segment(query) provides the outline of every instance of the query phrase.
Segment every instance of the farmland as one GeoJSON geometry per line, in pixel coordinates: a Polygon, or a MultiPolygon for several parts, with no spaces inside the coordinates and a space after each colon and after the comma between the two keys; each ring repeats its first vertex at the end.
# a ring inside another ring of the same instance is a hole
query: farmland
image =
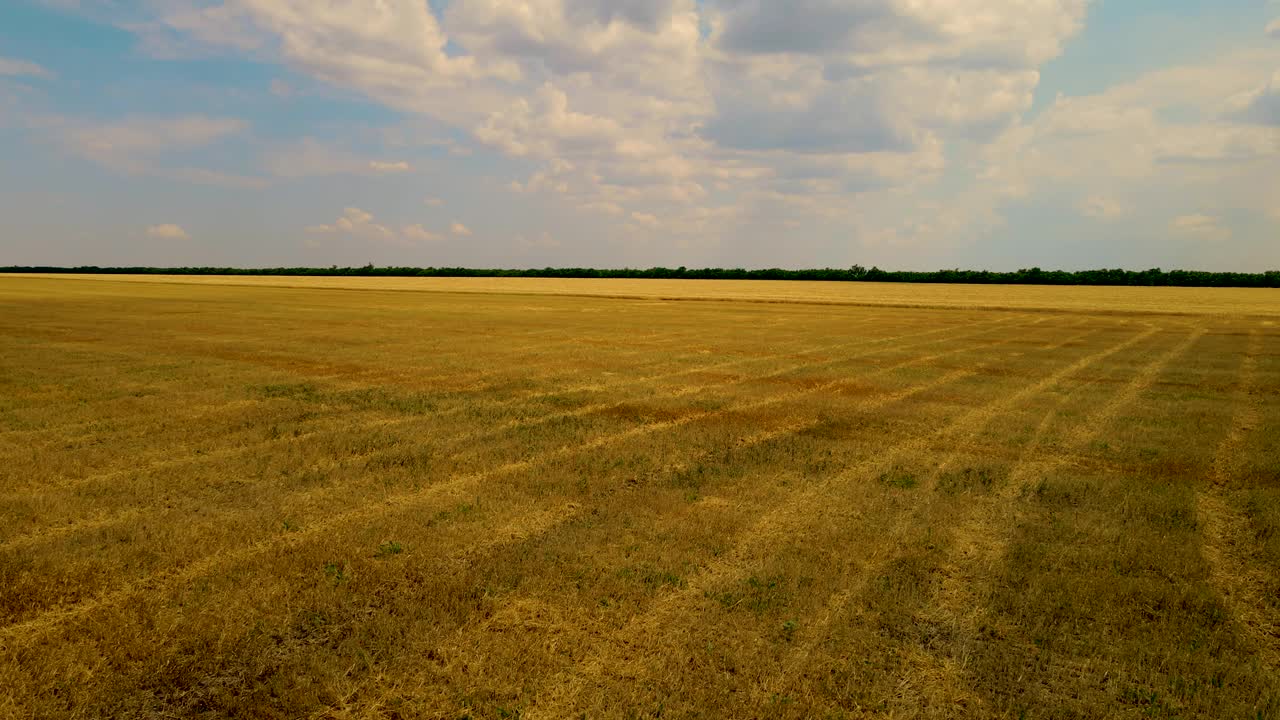
{"type": "Polygon", "coordinates": [[[0,276],[0,717],[531,718],[600,717],[1280,717],[1280,296],[1269,290],[900,286],[866,284],[325,278],[147,279],[0,276]]]}

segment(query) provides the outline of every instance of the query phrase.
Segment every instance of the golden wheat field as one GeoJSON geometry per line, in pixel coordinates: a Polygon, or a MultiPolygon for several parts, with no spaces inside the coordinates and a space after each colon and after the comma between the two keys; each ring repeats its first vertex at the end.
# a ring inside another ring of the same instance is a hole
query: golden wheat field
{"type": "Polygon", "coordinates": [[[477,280],[63,278],[0,276],[0,717],[507,718],[1278,718],[1280,709],[1280,294],[1265,290],[1087,289],[477,280]]]}

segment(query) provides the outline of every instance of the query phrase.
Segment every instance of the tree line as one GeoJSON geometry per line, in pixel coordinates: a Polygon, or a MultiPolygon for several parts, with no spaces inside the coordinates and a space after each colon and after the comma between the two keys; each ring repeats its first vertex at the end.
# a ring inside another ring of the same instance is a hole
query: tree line
{"type": "Polygon", "coordinates": [[[1043,270],[1037,267],[1006,272],[983,270],[946,269],[933,271],[884,270],[877,267],[865,267],[806,269],[679,268],[617,269],[578,268],[488,269],[457,267],[415,267],[375,266],[371,264],[358,267],[288,267],[266,268],[200,267],[84,267],[0,266],[0,273],[52,273],[174,275],[433,277],[514,277],[755,280],[865,282],[1126,286],[1245,287],[1280,288],[1280,269],[1253,273],[1150,269],[1146,270],[1104,269],[1075,271],[1043,270]]]}

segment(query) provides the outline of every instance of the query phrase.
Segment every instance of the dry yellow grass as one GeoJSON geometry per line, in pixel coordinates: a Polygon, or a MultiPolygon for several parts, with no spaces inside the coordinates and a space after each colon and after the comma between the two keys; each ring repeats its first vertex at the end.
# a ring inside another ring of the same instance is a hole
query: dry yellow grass
{"type": "Polygon", "coordinates": [[[1274,291],[1012,288],[634,281],[60,278],[0,276],[0,717],[531,718],[600,717],[1280,717],[1280,328],[1274,291]]]}
{"type": "MultiPolygon", "coordinates": [[[[1120,287],[977,285],[710,280],[491,278],[417,278],[94,275],[60,275],[55,277],[116,283],[125,282],[391,291],[575,296],[605,298],[635,298],[673,300],[707,300],[940,308],[1033,310],[1247,316],[1280,317],[1280,304],[1273,289],[1247,288],[1120,287]]],[[[39,275],[12,275],[8,277],[43,277],[39,275]]]]}

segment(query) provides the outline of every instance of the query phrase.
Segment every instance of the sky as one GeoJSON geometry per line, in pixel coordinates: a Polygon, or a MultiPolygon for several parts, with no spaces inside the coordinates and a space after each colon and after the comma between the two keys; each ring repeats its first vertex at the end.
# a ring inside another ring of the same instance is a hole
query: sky
{"type": "Polygon", "coordinates": [[[1187,268],[1252,272],[1280,268],[1280,0],[176,0],[6,0],[0,4],[0,265],[435,266],[509,267],[590,266],[981,268],[1187,268]]]}

